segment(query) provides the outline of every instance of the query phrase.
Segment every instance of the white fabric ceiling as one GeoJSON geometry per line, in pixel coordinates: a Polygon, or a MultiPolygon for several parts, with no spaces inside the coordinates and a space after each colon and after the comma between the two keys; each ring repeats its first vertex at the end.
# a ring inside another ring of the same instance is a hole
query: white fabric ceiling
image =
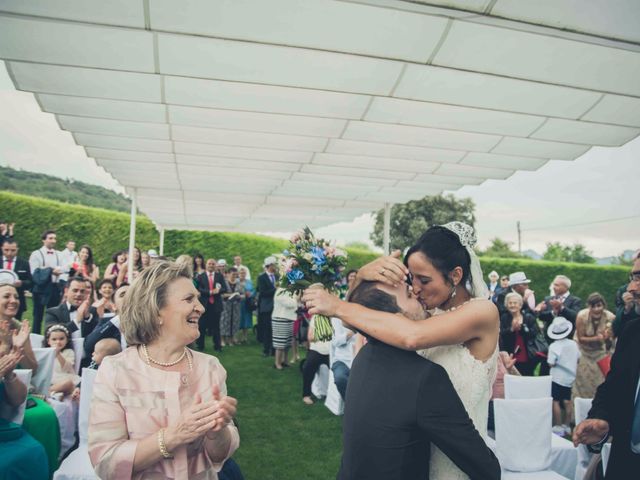
{"type": "Polygon", "coordinates": [[[290,231],[304,224],[319,226],[350,219],[388,203],[402,202],[492,179],[506,179],[518,170],[535,170],[551,159],[572,161],[594,145],[619,146],[638,136],[640,125],[640,1],[586,2],[579,0],[445,0],[419,1],[181,0],[68,0],[64,2],[0,0],[0,53],[18,90],[33,91],[44,112],[54,113],[61,128],[70,132],[80,146],[138,199],[139,208],[160,227],[241,231],[290,231]]]}

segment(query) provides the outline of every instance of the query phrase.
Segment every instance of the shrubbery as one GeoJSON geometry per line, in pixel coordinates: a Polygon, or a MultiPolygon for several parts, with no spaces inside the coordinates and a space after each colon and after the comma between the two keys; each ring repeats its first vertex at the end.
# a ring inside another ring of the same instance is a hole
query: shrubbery
{"type": "MultiPolygon", "coordinates": [[[[58,247],[62,249],[67,239],[76,239],[78,249],[84,242],[93,248],[96,261],[103,271],[115,251],[128,248],[129,215],[112,211],[67,204],[6,192],[0,192],[0,216],[10,222],[16,222],[16,240],[20,243],[21,256],[28,257],[31,251],[41,246],[40,235],[45,228],[52,228],[58,231],[58,247]]],[[[626,282],[629,268],[619,266],[603,266],[518,259],[481,257],[480,260],[485,276],[493,269],[503,276],[516,271],[524,271],[532,281],[531,288],[535,291],[537,300],[541,301],[548,293],[548,288],[556,274],[566,274],[573,282],[572,293],[584,299],[592,292],[597,291],[604,295],[612,309],[616,289],[626,282]]],[[[262,270],[262,262],[265,257],[283,250],[289,244],[286,240],[252,234],[194,231],[166,231],[165,236],[165,255],[176,257],[183,253],[194,254],[199,251],[204,257],[224,258],[231,264],[233,255],[242,254],[244,263],[255,275],[262,270]]],[[[140,214],[137,219],[136,243],[141,249],[158,248],[159,235],[151,221],[140,214]]],[[[375,258],[376,254],[368,251],[348,248],[349,260],[348,269],[357,268],[375,258]]]]}

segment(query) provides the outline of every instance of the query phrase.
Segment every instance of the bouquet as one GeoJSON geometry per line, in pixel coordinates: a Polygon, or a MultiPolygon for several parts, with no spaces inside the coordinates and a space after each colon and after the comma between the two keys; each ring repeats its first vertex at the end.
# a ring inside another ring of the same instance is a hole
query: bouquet
{"type": "MultiPolygon", "coordinates": [[[[308,288],[324,288],[333,293],[337,293],[336,281],[340,279],[347,262],[347,254],[330,242],[323,239],[317,239],[309,228],[305,227],[302,231],[294,234],[290,240],[290,247],[282,252],[281,263],[283,273],[280,286],[285,291],[291,294],[299,294],[308,288]]],[[[326,341],[332,338],[333,330],[330,319],[323,315],[314,315],[314,340],[319,341],[326,341]]]]}

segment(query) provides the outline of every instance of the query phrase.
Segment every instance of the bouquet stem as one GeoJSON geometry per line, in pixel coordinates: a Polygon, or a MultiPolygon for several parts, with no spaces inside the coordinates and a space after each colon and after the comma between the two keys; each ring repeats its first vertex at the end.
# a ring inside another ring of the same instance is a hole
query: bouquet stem
{"type": "MultiPolygon", "coordinates": [[[[333,334],[333,329],[330,318],[324,315],[317,314],[313,316],[314,324],[313,339],[320,342],[325,341],[331,341],[333,334]]],[[[307,288],[312,289],[325,289],[324,285],[321,283],[314,283],[307,288]]]]}

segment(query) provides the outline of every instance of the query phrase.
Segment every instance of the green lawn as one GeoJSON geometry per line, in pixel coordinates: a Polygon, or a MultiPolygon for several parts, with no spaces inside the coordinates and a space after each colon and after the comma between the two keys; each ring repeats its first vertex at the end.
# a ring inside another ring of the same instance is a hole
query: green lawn
{"type": "MultiPolygon", "coordinates": [[[[227,383],[229,395],[236,397],[239,403],[237,417],[240,429],[241,445],[234,458],[240,466],[247,480],[298,480],[303,478],[307,480],[327,480],[335,477],[339,467],[342,449],[341,418],[333,415],[320,401],[310,407],[302,403],[302,377],[297,364],[281,371],[274,369],[272,358],[263,358],[261,347],[254,341],[248,345],[226,347],[218,357],[228,373],[227,383]]],[[[212,353],[212,344],[207,340],[207,352],[212,353]]]]}

